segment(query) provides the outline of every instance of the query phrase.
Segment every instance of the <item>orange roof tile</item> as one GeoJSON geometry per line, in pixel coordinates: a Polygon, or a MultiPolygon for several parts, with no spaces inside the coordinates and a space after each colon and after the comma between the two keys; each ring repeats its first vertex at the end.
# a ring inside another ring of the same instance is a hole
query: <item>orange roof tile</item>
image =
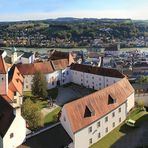
{"type": "Polygon", "coordinates": [[[7,67],[5,62],[2,56],[0,56],[0,74],[6,74],[7,72],[7,67]]]}
{"type": "Polygon", "coordinates": [[[8,91],[7,95],[3,96],[8,102],[9,102],[13,101],[14,97],[14,92],[18,92],[21,96],[23,93],[23,77],[15,65],[13,65],[9,71],[8,74],[9,83],[8,84],[8,91]]]}
{"type": "Polygon", "coordinates": [[[68,60],[66,59],[58,59],[60,60],[55,60],[51,61],[51,62],[53,66],[54,70],[58,70],[66,68],[68,65],[68,60]]]}
{"type": "Polygon", "coordinates": [[[50,62],[38,62],[40,63],[26,64],[18,64],[17,67],[21,73],[21,74],[26,75],[33,75],[36,73],[34,72],[40,71],[45,74],[50,73],[54,71],[50,62]]]}
{"type": "Polygon", "coordinates": [[[134,91],[134,89],[126,78],[124,78],[110,86],[107,87],[101,90],[84,97],[72,102],[65,105],[64,106],[65,109],[67,113],[71,128],[72,128],[73,133],[74,133],[86,127],[97,120],[104,116],[119,106],[126,101],[127,97],[129,97],[134,91]],[[88,117],[84,117],[86,106],[89,108],[88,106],[91,106],[95,112],[94,116],[88,117]],[[116,103],[110,104],[108,103],[108,99],[109,95],[116,100],[116,103]]]}

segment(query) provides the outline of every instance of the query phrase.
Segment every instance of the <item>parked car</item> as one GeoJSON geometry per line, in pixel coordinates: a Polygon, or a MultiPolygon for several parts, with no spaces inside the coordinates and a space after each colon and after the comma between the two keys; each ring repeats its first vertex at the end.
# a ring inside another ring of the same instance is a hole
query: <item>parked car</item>
{"type": "Polygon", "coordinates": [[[131,119],[127,119],[129,120],[126,120],[125,124],[126,122],[126,126],[127,125],[131,127],[135,127],[135,123],[137,122],[131,119]]]}

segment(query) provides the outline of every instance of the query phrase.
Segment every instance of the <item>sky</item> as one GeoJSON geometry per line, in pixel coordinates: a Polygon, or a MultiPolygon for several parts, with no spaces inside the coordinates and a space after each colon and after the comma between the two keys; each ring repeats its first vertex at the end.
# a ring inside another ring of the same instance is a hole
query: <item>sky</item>
{"type": "Polygon", "coordinates": [[[53,18],[66,17],[87,18],[127,18],[144,20],[148,19],[148,0],[0,0],[0,21],[10,21],[31,20],[36,20],[53,18]]]}

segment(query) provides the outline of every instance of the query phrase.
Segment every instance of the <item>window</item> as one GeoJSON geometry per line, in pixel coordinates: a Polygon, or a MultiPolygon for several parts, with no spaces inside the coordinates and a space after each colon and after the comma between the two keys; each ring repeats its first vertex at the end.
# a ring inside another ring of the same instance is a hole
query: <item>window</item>
{"type": "Polygon", "coordinates": [[[14,92],[14,96],[16,96],[17,92],[14,92]]]}
{"type": "Polygon", "coordinates": [[[89,127],[88,129],[88,133],[91,133],[92,131],[92,127],[89,127]]]}
{"type": "Polygon", "coordinates": [[[66,73],[68,76],[69,72],[69,71],[67,71],[66,73]]]}
{"type": "Polygon", "coordinates": [[[64,116],[63,120],[66,121],[66,118],[64,116]]]}
{"type": "Polygon", "coordinates": [[[89,139],[89,144],[92,144],[92,138],[89,139]]]}
{"type": "Polygon", "coordinates": [[[108,131],[108,126],[105,130],[106,134],[108,131]]]}
{"type": "Polygon", "coordinates": [[[115,127],[115,122],[113,122],[112,126],[115,127]]]}
{"type": "Polygon", "coordinates": [[[63,79],[63,84],[65,82],[63,79]]]}
{"type": "Polygon", "coordinates": [[[106,82],[108,82],[108,79],[106,79],[106,82]]]}
{"type": "Polygon", "coordinates": [[[97,122],[97,127],[100,127],[100,122],[101,121],[97,122]]]}
{"type": "Polygon", "coordinates": [[[119,124],[121,121],[121,116],[119,119],[119,124]]]}
{"type": "Polygon", "coordinates": [[[112,115],[112,117],[115,117],[115,112],[113,112],[112,115]]]}
{"type": "Polygon", "coordinates": [[[91,83],[94,84],[94,82],[91,83]]]}
{"type": "Polygon", "coordinates": [[[4,79],[5,78],[2,78],[2,82],[4,79]]]}
{"type": "Polygon", "coordinates": [[[101,86],[101,83],[98,84],[101,86]]]}
{"type": "Polygon", "coordinates": [[[52,81],[52,85],[54,85],[54,81],[52,81]]]}
{"type": "Polygon", "coordinates": [[[121,108],[119,108],[118,112],[120,113],[121,112],[121,108]]]}
{"type": "Polygon", "coordinates": [[[26,85],[26,89],[28,89],[28,85],[26,85]]]}
{"type": "Polygon", "coordinates": [[[100,132],[99,134],[98,132],[98,138],[102,137],[101,136],[100,132]]]}
{"type": "Polygon", "coordinates": [[[105,85],[108,86],[108,85],[109,84],[105,85]]]}
{"type": "Polygon", "coordinates": [[[108,120],[108,117],[105,117],[105,122],[109,121],[108,120]]]}
{"type": "Polygon", "coordinates": [[[88,81],[85,82],[88,83],[88,81]]]}
{"type": "Polygon", "coordinates": [[[17,99],[15,99],[14,98],[13,103],[17,103],[17,99]]]}
{"type": "Polygon", "coordinates": [[[14,133],[11,133],[10,136],[10,138],[13,138],[14,137],[14,133]]]}
{"type": "Polygon", "coordinates": [[[94,79],[94,77],[91,78],[94,79]]]}

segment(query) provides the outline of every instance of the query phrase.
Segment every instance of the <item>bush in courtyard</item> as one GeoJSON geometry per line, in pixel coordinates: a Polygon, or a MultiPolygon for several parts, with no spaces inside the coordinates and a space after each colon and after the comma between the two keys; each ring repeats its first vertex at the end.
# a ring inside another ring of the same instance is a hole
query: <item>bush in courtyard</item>
{"type": "Polygon", "coordinates": [[[30,129],[35,129],[41,126],[43,126],[43,121],[44,123],[43,116],[40,111],[40,109],[36,103],[32,103],[34,102],[32,100],[28,98],[28,99],[25,100],[22,106],[22,116],[24,117],[28,124],[30,129]]]}

